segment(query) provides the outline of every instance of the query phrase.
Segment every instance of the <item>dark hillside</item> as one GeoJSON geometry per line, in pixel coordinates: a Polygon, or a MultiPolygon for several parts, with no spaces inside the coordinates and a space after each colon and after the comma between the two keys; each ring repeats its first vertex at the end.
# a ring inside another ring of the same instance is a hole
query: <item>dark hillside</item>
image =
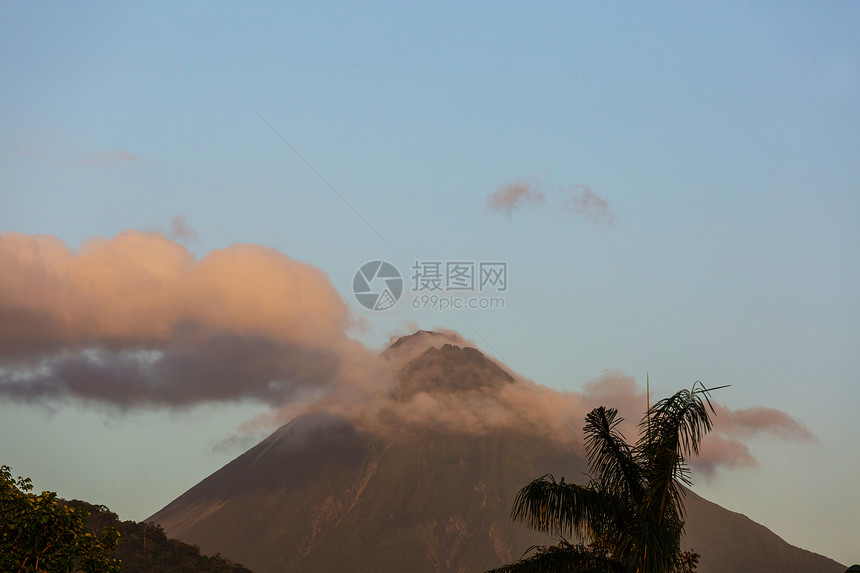
{"type": "Polygon", "coordinates": [[[120,534],[119,544],[110,556],[121,561],[123,573],[253,573],[249,569],[234,563],[216,554],[212,556],[202,555],[199,547],[174,539],[168,538],[161,526],[153,523],[142,523],[130,521],[121,521],[117,515],[104,506],[99,506],[78,500],[62,502],[79,510],[86,510],[90,514],[86,527],[95,534],[105,527],[114,527],[120,534]]]}

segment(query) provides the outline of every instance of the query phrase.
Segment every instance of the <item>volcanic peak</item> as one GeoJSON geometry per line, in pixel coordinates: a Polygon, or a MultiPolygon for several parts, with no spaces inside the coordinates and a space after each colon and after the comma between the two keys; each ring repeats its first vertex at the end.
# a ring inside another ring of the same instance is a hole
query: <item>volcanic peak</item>
{"type": "Polygon", "coordinates": [[[495,390],[514,381],[513,377],[475,348],[444,344],[441,348],[429,347],[419,356],[411,360],[399,370],[395,398],[399,400],[407,400],[418,392],[434,393],[451,393],[488,390],[495,390]]]}

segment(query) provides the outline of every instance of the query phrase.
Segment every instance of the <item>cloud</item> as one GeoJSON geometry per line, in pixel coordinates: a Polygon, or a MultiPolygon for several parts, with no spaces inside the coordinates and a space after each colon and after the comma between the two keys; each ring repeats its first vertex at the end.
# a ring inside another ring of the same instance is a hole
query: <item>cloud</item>
{"type": "Polygon", "coordinates": [[[818,440],[807,427],[784,412],[776,409],[759,407],[749,408],[733,411],[719,404],[716,408],[718,413],[717,422],[719,431],[732,436],[749,437],[761,433],[769,434],[781,439],[804,442],[814,442],[818,440]]]}
{"type": "Polygon", "coordinates": [[[13,152],[24,156],[33,157],[43,157],[45,154],[43,150],[32,142],[27,142],[27,143],[17,146],[13,148],[13,152]]]}
{"type": "Polygon", "coordinates": [[[530,185],[525,184],[521,182],[506,185],[497,190],[489,195],[485,200],[486,205],[492,212],[499,213],[505,213],[510,217],[512,212],[525,204],[537,205],[543,202],[544,196],[542,192],[530,185]]]}
{"type": "MultiPolygon", "coordinates": [[[[763,437],[769,437],[787,441],[811,443],[817,441],[813,433],[800,422],[785,412],[771,408],[757,407],[735,410],[721,404],[714,404],[716,414],[711,416],[714,428],[702,441],[699,455],[689,460],[692,467],[707,478],[713,477],[718,467],[732,469],[757,467],[758,463],[746,443],[742,442],[741,438],[746,440],[763,437]]],[[[627,418],[621,429],[629,440],[638,437],[638,424],[646,408],[646,398],[644,390],[638,386],[633,378],[620,373],[608,372],[584,386],[583,403],[589,408],[604,405],[617,408],[627,418]]],[[[651,395],[652,403],[662,398],[651,395]]]]}
{"type": "Polygon", "coordinates": [[[712,479],[716,474],[718,467],[724,467],[728,469],[749,468],[758,467],[758,463],[751,453],[748,446],[738,440],[724,437],[718,433],[711,433],[704,438],[700,447],[701,454],[690,461],[692,467],[707,479],[712,479]]]}
{"type": "MultiPolygon", "coordinates": [[[[584,385],[581,391],[562,391],[553,389],[524,378],[497,363],[499,367],[512,376],[514,382],[499,388],[479,387],[461,393],[431,392],[417,393],[405,402],[376,400],[361,416],[350,410],[338,410],[340,415],[359,419],[368,429],[383,433],[412,424],[481,434],[504,428],[515,429],[550,438],[566,444],[583,454],[582,431],[585,415],[596,406],[615,407],[625,419],[619,428],[629,443],[635,442],[639,435],[639,423],[646,408],[646,394],[633,377],[610,370],[584,385]]],[[[732,469],[753,468],[759,465],[746,441],[754,438],[769,437],[782,440],[806,442],[815,441],[814,435],[800,422],[781,410],[760,407],[735,410],[719,404],[714,420],[714,428],[703,441],[699,455],[689,461],[694,469],[706,478],[712,478],[719,468],[732,469]]],[[[397,367],[421,354],[422,350],[431,347],[438,348],[445,344],[455,344],[465,348],[475,348],[474,344],[463,339],[457,332],[427,335],[414,347],[405,347],[392,363],[397,367]]],[[[426,376],[433,380],[434,375],[427,371],[426,376]]],[[[450,373],[440,372],[437,379],[450,373]]],[[[652,402],[661,398],[651,395],[652,402]]]]}
{"type": "MultiPolygon", "coordinates": [[[[614,226],[614,216],[610,209],[607,201],[598,195],[587,185],[582,184],[565,189],[560,189],[556,195],[561,195],[561,208],[572,212],[596,225],[614,226]]],[[[542,204],[545,199],[545,194],[533,186],[518,182],[513,184],[505,185],[489,195],[485,200],[486,205],[493,213],[504,213],[510,218],[513,212],[527,204],[534,205],[542,204]]]]}
{"type": "Polygon", "coordinates": [[[283,404],[305,389],[323,387],[349,375],[340,371],[345,364],[367,360],[370,352],[344,334],[352,321],[347,307],[322,271],[268,248],[246,244],[215,251],[198,260],[184,247],[160,234],[127,231],[112,239],[96,238],[74,252],[55,237],[3,233],[0,239],[0,351],[0,396],[19,401],[39,401],[72,398],[109,404],[125,408],[141,406],[185,406],[203,402],[253,399],[272,405],[283,404]]]}
{"type": "Polygon", "coordinates": [[[107,152],[96,152],[87,154],[80,159],[80,164],[84,166],[97,167],[105,167],[117,163],[129,161],[139,161],[138,157],[128,152],[120,150],[115,150],[107,152]]]}
{"type": "MultiPolygon", "coordinates": [[[[629,442],[635,442],[639,435],[639,423],[646,408],[646,394],[633,377],[610,370],[584,385],[581,391],[559,391],[521,377],[499,362],[489,359],[511,378],[511,383],[494,385],[485,368],[483,378],[470,378],[468,389],[452,391],[419,391],[399,400],[390,394],[377,393],[371,401],[342,403],[322,400],[313,407],[354,421],[367,430],[387,435],[412,427],[432,427],[479,434],[483,434],[501,429],[517,430],[556,440],[583,454],[582,431],[585,415],[596,406],[615,407],[625,419],[619,428],[629,442]]],[[[713,430],[702,443],[699,455],[689,461],[695,470],[707,478],[713,477],[719,468],[734,469],[757,467],[758,463],[745,440],[762,437],[805,442],[815,438],[799,421],[784,412],[767,408],[732,409],[718,405],[713,430]]],[[[398,344],[383,354],[390,367],[389,379],[393,380],[404,365],[424,354],[428,348],[438,349],[447,344],[465,348],[476,348],[475,344],[453,331],[423,332],[407,338],[407,343],[398,344]]],[[[441,363],[422,365],[421,375],[425,387],[433,388],[434,382],[458,377],[441,363]]],[[[652,403],[660,398],[652,395],[652,403]]]]}
{"type": "MultiPolygon", "coordinates": [[[[699,454],[690,460],[691,466],[707,478],[713,477],[718,468],[736,469],[757,467],[758,463],[747,444],[741,441],[762,437],[770,437],[786,441],[803,442],[817,442],[813,433],[800,422],[785,412],[771,408],[757,407],[735,410],[720,404],[715,404],[716,415],[710,416],[714,425],[712,431],[703,439],[699,454]]],[[[583,404],[589,408],[604,405],[617,408],[622,415],[627,417],[621,428],[628,440],[635,440],[638,435],[638,424],[646,408],[646,398],[644,390],[638,386],[633,378],[620,373],[606,372],[600,377],[586,384],[583,390],[583,404]]],[[[652,403],[662,398],[651,395],[652,403]]]]}
{"type": "Polygon", "coordinates": [[[614,216],[611,212],[607,201],[595,194],[589,186],[585,185],[577,185],[561,192],[566,196],[566,207],[572,210],[577,214],[596,224],[600,225],[604,224],[610,226],[614,225],[614,216]]]}
{"type": "MultiPolygon", "coordinates": [[[[275,250],[252,244],[233,245],[198,259],[181,244],[161,234],[128,231],[111,238],[94,238],[74,251],[54,236],[0,233],[0,399],[49,405],[70,400],[119,408],[181,408],[209,402],[256,401],[270,408],[229,436],[220,446],[247,443],[248,437],[289,421],[300,412],[324,414],[321,419],[348,419],[364,429],[386,435],[419,425],[481,434],[505,428],[556,439],[582,452],[582,428],[586,413],[600,404],[617,408],[626,419],[621,428],[628,440],[635,442],[646,400],[643,390],[631,376],[609,370],[577,391],[558,391],[521,377],[502,363],[479,354],[475,344],[454,331],[423,332],[395,341],[381,356],[346,335],[355,322],[346,305],[323,272],[275,250]],[[397,384],[405,365],[423,360],[411,386],[397,384]],[[466,349],[454,365],[444,357],[455,348],[466,349]]],[[[700,456],[690,461],[707,476],[719,469],[753,467],[757,464],[746,442],[761,437],[799,442],[815,442],[812,432],[790,415],[777,409],[758,407],[735,410],[718,404],[714,430],[703,443],[700,456]]]]}
{"type": "Polygon", "coordinates": [[[184,215],[180,214],[175,217],[171,223],[168,235],[171,238],[186,243],[197,241],[197,231],[191,227],[184,215]]]}

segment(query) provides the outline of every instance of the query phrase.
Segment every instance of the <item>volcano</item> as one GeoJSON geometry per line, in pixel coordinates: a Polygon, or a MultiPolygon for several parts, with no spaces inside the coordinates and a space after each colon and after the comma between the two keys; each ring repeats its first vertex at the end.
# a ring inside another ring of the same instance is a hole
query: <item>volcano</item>
{"type": "MultiPolygon", "coordinates": [[[[517,559],[532,545],[555,542],[510,521],[510,509],[518,489],[546,472],[578,483],[586,480],[587,462],[573,447],[535,432],[529,424],[492,426],[481,432],[460,431],[443,425],[405,424],[386,433],[368,430],[347,416],[322,410],[296,418],[185,493],[147,520],[161,524],[168,535],[199,546],[204,553],[220,553],[260,573],[312,571],[368,572],[391,571],[430,572],[480,572],[517,559]]],[[[382,355],[396,367],[396,382],[389,397],[394,404],[437,397],[455,403],[494,396],[519,382],[512,373],[460,339],[446,334],[421,331],[395,341],[382,355]]],[[[682,547],[701,553],[700,573],[734,573],[738,571],[842,573],[844,567],[830,559],[793,546],[741,514],[731,512],[690,492],[687,497],[688,521],[682,547]]]]}

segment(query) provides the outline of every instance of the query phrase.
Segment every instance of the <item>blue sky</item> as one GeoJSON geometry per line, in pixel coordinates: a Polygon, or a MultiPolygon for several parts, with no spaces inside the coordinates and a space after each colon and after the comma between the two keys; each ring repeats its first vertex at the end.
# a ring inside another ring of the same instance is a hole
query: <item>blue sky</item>
{"type": "MultiPolygon", "coordinates": [[[[856,455],[860,324],[860,161],[860,7],[855,3],[727,3],[711,6],[665,4],[608,9],[594,4],[362,4],[202,4],[77,5],[5,4],[0,11],[0,231],[54,235],[74,250],[90,237],[113,237],[128,229],[166,232],[180,214],[197,234],[185,243],[198,258],[240,242],[267,246],[323,271],[364,327],[349,334],[374,349],[413,326],[454,328],[525,376],[557,389],[574,390],[608,370],[622,372],[667,394],[696,380],[733,386],[718,397],[733,409],[760,406],[782,409],[805,424],[819,439],[815,445],[758,437],[748,443],[760,467],[722,471],[696,488],[707,497],[765,524],[788,541],[847,563],[857,561],[856,455]],[[506,261],[509,282],[504,309],[442,312],[410,308],[409,273],[414,261],[506,261]],[[407,292],[395,308],[377,313],[364,310],[352,296],[352,277],[362,263],[378,259],[390,261],[407,277],[407,292]],[[519,181],[542,193],[545,201],[498,214],[486,207],[487,196],[519,181]],[[564,199],[586,186],[605,202],[613,224],[566,209],[564,199]]],[[[126,518],[143,519],[238,453],[212,447],[265,405],[242,402],[169,410],[116,411],[95,405],[0,404],[0,459],[41,487],[107,504],[126,518]]]]}

